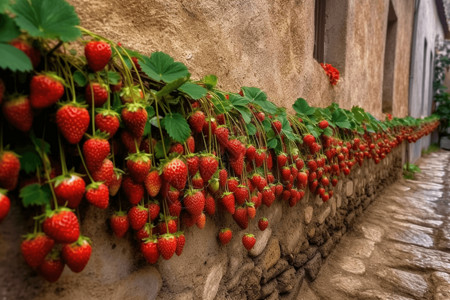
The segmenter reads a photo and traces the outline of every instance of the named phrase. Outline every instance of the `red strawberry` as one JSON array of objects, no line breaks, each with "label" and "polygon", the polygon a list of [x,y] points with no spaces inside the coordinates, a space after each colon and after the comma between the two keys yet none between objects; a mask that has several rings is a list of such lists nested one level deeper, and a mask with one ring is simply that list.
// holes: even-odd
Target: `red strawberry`
[{"label": "red strawberry", "polygon": [[226,185],[227,181],[228,173],[226,169],[221,169],[219,172],[219,184],[221,188],[224,188]]},{"label": "red strawberry", "polygon": [[210,215],[214,215],[215,213],[215,200],[211,195],[207,195],[205,199],[205,209],[206,213]]},{"label": "red strawberry", "polygon": [[217,127],[217,124],[214,118],[208,118],[203,125],[203,130],[202,128],[203,133],[205,136],[209,136],[209,133],[214,134]]},{"label": "red strawberry", "polygon": [[307,146],[310,146],[316,141],[314,136],[309,134],[304,136],[303,141]]},{"label": "red strawberry", "polygon": [[62,175],[56,178],[54,190],[57,200],[59,205],[65,205],[67,202],[67,207],[72,208],[72,209],[77,208],[81,201],[85,192],[85,181],[79,176],[75,174],[69,174],[65,176]]},{"label": "red strawberry", "polygon": [[175,252],[177,247],[177,242],[176,237],[172,234],[164,234],[158,238],[158,248],[160,253],[163,258],[167,260],[171,258]]},{"label": "red strawberry", "polygon": [[109,203],[109,192],[108,188],[104,183],[94,182],[93,182],[86,187],[86,194],[85,196],[87,201],[93,205],[101,209],[105,209],[108,207]]},{"label": "red strawberry", "polygon": [[208,182],[211,178],[213,174],[217,171],[218,165],[219,164],[217,158],[213,155],[209,154],[205,154],[200,157],[199,165],[199,169],[202,179],[203,177],[204,182]]},{"label": "red strawberry", "polygon": [[204,208],[205,204],[205,197],[201,191],[199,190],[189,189],[185,194],[183,201],[185,207],[188,212],[193,216],[197,216],[201,214]]},{"label": "red strawberry", "polygon": [[321,184],[324,186],[328,186],[330,182],[328,178],[325,176],[324,175],[321,179]]},{"label": "red strawberry", "polygon": [[201,132],[205,123],[205,118],[206,120],[205,114],[201,111],[196,111],[189,117],[188,121],[190,126],[193,131],[197,133]]},{"label": "red strawberry", "polygon": [[182,205],[180,201],[179,200],[175,200],[175,201],[169,203],[169,212],[171,216],[176,216],[176,217],[180,216],[180,214],[182,209]]},{"label": "red strawberry", "polygon": [[[198,216],[197,216],[196,220],[196,224],[199,229],[203,229],[205,225],[206,221],[206,216],[203,212]],[[193,215],[192,217],[194,217]]]},{"label": "red strawberry", "polygon": [[188,172],[187,167],[183,161],[177,158],[174,158],[164,165],[163,170],[163,179],[168,182],[174,187],[179,190],[181,190],[185,187],[187,179]]},{"label": "red strawberry", "polygon": [[249,193],[248,188],[244,185],[239,185],[235,191],[234,190],[234,195],[237,203],[240,205],[241,205],[249,199]]},{"label": "red strawberry", "polygon": [[232,233],[231,229],[227,228],[222,228],[224,229],[221,229],[218,235],[220,241],[222,245],[225,245],[229,243],[232,238]]},{"label": "red strawberry", "polygon": [[177,230],[177,222],[175,217],[169,216],[165,216],[167,217],[162,216],[161,219],[162,221],[158,224],[157,229],[157,231],[160,235],[168,233],[175,233]]},{"label": "red strawberry", "polygon": [[232,168],[235,174],[235,175],[240,176],[242,175],[244,167],[244,155],[240,155],[240,156],[236,158],[232,157],[231,156],[229,161]]},{"label": "red strawberry", "polygon": [[134,206],[129,210],[128,214],[128,218],[131,226],[134,230],[138,230],[142,228],[146,223],[149,217],[148,209],[143,206],[139,205],[135,206]]},{"label": "red strawberry", "polygon": [[266,154],[264,149],[258,149],[256,152],[255,161],[256,167],[261,167],[263,165],[264,161],[266,158]]},{"label": "red strawberry", "polygon": [[98,112],[95,117],[95,125],[96,129],[108,134],[110,138],[114,136],[118,129],[120,125],[119,114],[112,110],[105,109],[101,109],[96,112]]},{"label": "red strawberry", "polygon": [[232,157],[237,158],[246,154],[246,149],[242,142],[236,139],[231,139],[233,140],[229,140],[226,145],[226,148],[231,155]]},{"label": "red strawberry", "polygon": [[48,73],[44,74],[36,75],[32,78],[30,85],[30,102],[32,107],[38,109],[47,107],[52,105],[58,101],[64,94],[64,90],[63,79],[53,73]]},{"label": "red strawberry", "polygon": [[110,153],[110,147],[109,142],[105,139],[99,136],[96,136],[87,140],[83,145],[83,153],[85,160],[87,166],[90,171],[95,170],[100,168],[104,160]]},{"label": "red strawberry", "polygon": [[272,151],[269,151],[266,159],[267,168],[270,172],[272,170],[273,166],[273,164]]},{"label": "red strawberry", "polygon": [[153,230],[154,226],[152,223],[147,222],[143,227],[136,232],[136,239],[137,237],[138,241],[142,241],[146,239],[151,237],[154,232],[155,234],[157,230]]},{"label": "red strawberry", "polygon": [[86,84],[85,93],[86,103],[87,103],[92,106],[92,102],[94,105],[94,107],[101,107],[107,101],[108,97],[108,87],[106,84],[102,84],[97,82],[92,82],[87,85]]},{"label": "red strawberry", "polygon": [[[191,136],[190,135],[186,141],[187,148],[186,153],[194,153],[195,151],[195,141],[193,137]],[[188,150],[190,151],[187,151]]]},{"label": "red strawberry", "polygon": [[272,127],[276,134],[280,134],[282,129],[282,125],[281,121],[277,120],[275,120],[274,122],[273,120]]},{"label": "red strawberry", "polygon": [[9,197],[6,196],[6,191],[1,189],[0,190],[0,222],[6,217],[9,212],[10,208],[10,201]]},{"label": "red strawberry", "polygon": [[247,210],[247,214],[250,219],[253,219],[256,215],[256,208],[254,203],[252,202],[248,202],[246,205]]},{"label": "red strawberry", "polygon": [[227,127],[225,126],[219,126],[215,131],[215,135],[219,144],[223,146],[223,147],[227,147],[228,143],[229,135],[229,131]]},{"label": "red strawberry", "polygon": [[129,222],[128,217],[126,213],[122,211],[118,211],[113,214],[113,215],[110,220],[110,224],[113,231],[116,237],[120,238],[124,236],[128,230],[130,225]]},{"label": "red strawberry", "polygon": [[198,156],[194,154],[190,154],[186,156],[185,156],[188,169],[189,173],[190,176],[194,176],[197,172],[199,168],[199,162],[200,160]]},{"label": "red strawberry", "polygon": [[332,180],[331,181],[332,185],[335,186],[337,185],[338,181],[338,180],[337,176],[333,176]]},{"label": "red strawberry", "polygon": [[238,207],[235,209],[235,213],[233,214],[233,218],[236,222],[242,229],[246,229],[248,226],[248,220],[247,209],[244,207]]},{"label": "red strawberry", "polygon": [[5,118],[9,123],[22,132],[26,132],[30,130],[32,126],[33,120],[33,114],[31,109],[30,100],[25,96],[17,96],[17,97],[10,99],[4,103],[2,107],[3,114]]},{"label": "red strawberry", "polygon": [[302,170],[304,166],[304,161],[301,159],[297,159],[295,162],[296,166],[298,170]]},{"label": "red strawberry", "polygon": [[89,66],[92,71],[96,72],[102,70],[108,63],[112,55],[111,46],[107,43],[103,41],[91,41],[86,44],[84,49],[86,58]]},{"label": "red strawberry", "polygon": [[60,256],[60,253],[55,250],[46,256],[42,264],[39,266],[38,271],[41,276],[45,279],[50,282],[55,282],[58,280],[62,273],[65,265]]},{"label": "red strawberry", "polygon": [[125,196],[131,204],[135,205],[140,202],[144,195],[144,188],[142,184],[135,183],[129,176],[125,176],[122,183],[122,189],[125,195]]},{"label": "red strawberry", "polygon": [[323,120],[318,123],[319,128],[324,129],[328,127],[329,125],[328,121],[327,120]]},{"label": "red strawberry", "polygon": [[317,165],[316,161],[314,160],[309,160],[307,163],[307,165],[308,169],[312,172],[316,171],[318,166]]},{"label": "red strawberry", "polygon": [[256,239],[253,234],[248,234],[247,232],[242,238],[242,242],[244,246],[248,251],[251,250],[256,242]]},{"label": "red strawberry", "polygon": [[138,71],[141,71],[141,68],[139,64],[138,59],[137,57],[131,57],[132,60],[134,65]]},{"label": "red strawberry", "polygon": [[41,265],[48,253],[50,252],[54,245],[55,241],[43,233],[37,233],[33,234],[26,234],[25,239],[21,244],[21,252],[26,262],[30,267],[35,268]]},{"label": "red strawberry", "polygon": [[140,145],[142,140],[142,138],[137,138],[132,135],[129,131],[125,130],[123,130],[120,136],[122,144],[124,145],[128,153],[137,153],[136,144]]},{"label": "red strawberry", "polygon": [[307,186],[306,185],[308,180],[308,175],[304,172],[299,172],[297,175],[297,184],[299,188],[303,188]]},{"label": "red strawberry", "polygon": [[198,171],[192,179],[192,185],[194,189],[202,189],[204,184],[204,182]]},{"label": "red strawberry", "polygon": [[97,182],[102,182],[109,188],[112,184],[114,181],[115,174],[114,170],[114,166],[112,161],[108,159],[104,159],[101,165],[98,169],[92,171],[91,174],[92,178]]},{"label": "red strawberry", "polygon": [[216,121],[217,119],[218,124],[223,125],[225,125],[225,118],[224,114],[220,114],[216,116]]},{"label": "red strawberry", "polygon": [[27,42],[22,40],[16,39],[10,42],[11,45],[18,49],[22,51],[27,55],[30,60],[32,64],[33,68],[35,68],[39,65],[41,58],[41,56],[39,50],[35,48]]},{"label": "red strawberry", "polygon": [[141,138],[143,135],[146,123],[147,123],[148,114],[143,105],[138,103],[127,103],[125,107],[121,112],[122,119],[125,125],[135,138]]},{"label": "red strawberry", "polygon": [[86,108],[78,104],[74,103],[70,103],[62,106],[56,113],[56,122],[59,129],[62,134],[70,144],[77,144],[81,140],[87,129],[89,125],[90,119],[89,113]]},{"label": "red strawberry", "polygon": [[17,185],[20,168],[21,167],[19,159],[15,153],[11,151],[0,152],[0,187],[10,191],[14,189]]},{"label": "red strawberry", "polygon": [[256,114],[256,118],[261,122],[263,122],[265,118],[265,116],[264,112],[259,112]]},{"label": "red strawberry", "polygon": [[127,161],[127,167],[130,174],[134,182],[139,183],[143,183],[146,177],[149,172],[151,167],[151,163],[150,154],[139,152],[132,154],[128,155],[126,159]]},{"label": "red strawberry", "polygon": [[265,187],[262,193],[262,203],[268,207],[270,207],[275,199],[275,195],[273,191],[269,187]]},{"label": "red strawberry", "polygon": [[160,211],[160,205],[158,201],[156,200],[150,202],[147,207],[148,207],[149,214],[150,218],[151,221],[155,220],[158,216]]},{"label": "red strawberry", "polygon": [[246,150],[246,155],[245,153],[246,158],[250,161],[254,160],[256,156],[256,149],[253,145],[249,145]]},{"label": "red strawberry", "polygon": [[155,238],[149,238],[145,240],[140,244],[140,249],[144,256],[147,262],[151,264],[155,264],[158,260],[160,254],[158,248],[158,240]]},{"label": "red strawberry", "polygon": [[262,231],[264,231],[268,226],[268,219],[264,217],[262,218],[258,221],[258,228]]},{"label": "red strawberry", "polygon": [[278,167],[284,167],[287,162],[288,157],[287,156],[285,153],[280,153],[279,155],[278,153],[277,159]]},{"label": "red strawberry", "polygon": [[289,167],[283,167],[281,170],[281,177],[283,181],[289,181],[291,175],[291,171]]},{"label": "red strawberry", "polygon": [[185,237],[183,232],[176,232],[175,235],[177,243],[176,251],[175,252],[177,256],[180,256],[182,253],[185,243]]},{"label": "red strawberry", "polygon": [[269,172],[268,174],[267,172],[267,182],[270,183],[274,183],[275,179],[275,178],[273,174]]},{"label": "red strawberry", "polygon": [[174,144],[173,144],[169,150],[169,153],[177,153],[181,155],[185,154],[184,153],[184,148],[182,144],[180,143],[176,143]]},{"label": "red strawberry", "polygon": [[162,184],[161,178],[157,170],[153,170],[147,174],[144,182],[146,190],[151,197],[156,197],[158,194],[161,188]]},{"label": "red strawberry", "polygon": [[229,191],[234,193],[236,191],[239,184],[238,179],[236,177],[233,177],[229,178],[227,182],[228,188]]},{"label": "red strawberry", "polygon": [[65,244],[62,248],[62,257],[67,265],[73,272],[78,273],[84,269],[88,262],[90,258],[92,252],[92,248],[90,244],[90,240],[85,237],[81,236],[75,243],[69,244]]},{"label": "red strawberry", "polygon": [[43,230],[45,234],[54,240],[58,243],[72,243],[78,240],[80,234],[80,230],[78,220],[75,214],[70,209],[64,208],[59,208],[54,210],[47,213],[44,221],[42,225]]},{"label": "red strawberry", "polygon": [[122,183],[122,178],[123,171],[119,169],[115,168],[113,169],[114,173],[114,174],[110,182],[109,188],[109,192],[110,196],[115,196],[119,190]]},{"label": "red strawberry", "polygon": [[223,206],[230,214],[234,214],[235,212],[235,198],[233,193],[231,192],[225,192],[222,194],[221,201],[221,202]]}]

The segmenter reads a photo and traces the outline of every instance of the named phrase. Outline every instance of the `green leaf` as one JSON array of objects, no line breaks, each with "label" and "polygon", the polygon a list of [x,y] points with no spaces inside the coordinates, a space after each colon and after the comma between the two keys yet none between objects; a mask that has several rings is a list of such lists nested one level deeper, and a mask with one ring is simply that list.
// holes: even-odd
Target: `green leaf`
[{"label": "green leaf", "polygon": [[[222,114],[228,112],[233,109],[233,107],[229,100],[220,100],[214,97],[209,100],[211,101],[215,111],[218,114]],[[217,95],[222,95],[220,94],[219,94]],[[220,99],[220,96],[219,97]]]},{"label": "green leaf", "polygon": [[151,122],[151,118],[155,115],[155,111],[153,107],[152,106],[148,106],[144,109],[146,109],[148,115],[148,119],[145,126],[144,130],[144,134],[142,135],[146,136],[150,134],[151,130],[151,126],[152,126]]},{"label": "green leaf", "polygon": [[269,114],[275,114],[277,111],[277,106],[271,102],[267,100],[267,96],[265,92],[264,92],[258,88],[254,87],[243,87],[241,88],[245,97],[249,99],[255,104],[259,106],[263,109],[263,111]]},{"label": "green leaf", "polygon": [[32,65],[30,60],[26,54],[20,50],[10,45],[0,43],[0,69],[9,69],[12,71],[32,71]]},{"label": "green leaf", "polygon": [[117,72],[108,71],[107,74],[108,83],[114,85],[118,84],[120,82],[121,78],[120,74]]},{"label": "green leaf", "polygon": [[204,77],[203,77],[201,81],[205,84],[205,87],[209,90],[210,90],[214,89],[217,84],[218,78],[217,80],[217,76],[213,75],[208,75]]},{"label": "green leaf", "polygon": [[255,135],[257,131],[256,126],[250,123],[246,125],[247,127],[248,136],[249,135]]},{"label": "green leaf", "polygon": [[367,115],[363,109],[357,106],[353,106],[351,110],[356,121],[360,122],[360,123],[366,120],[368,120],[368,116]]},{"label": "green leaf", "polygon": [[311,115],[313,115],[315,112],[315,108],[309,106],[309,104],[302,98],[298,98],[294,104],[293,107],[296,112],[300,114],[304,114],[308,116]]},{"label": "green leaf", "polygon": [[278,146],[278,142],[277,138],[273,138],[269,140],[268,139],[267,145],[269,148],[274,149]]},{"label": "green leaf", "polygon": [[244,106],[235,106],[235,109],[241,114],[243,118],[245,123],[247,124],[251,122],[251,117],[252,115],[250,109]]},{"label": "green leaf", "polygon": [[48,184],[41,186],[37,184],[32,184],[28,185],[21,189],[19,195],[22,199],[22,203],[24,207],[32,206],[37,205],[37,206],[50,204],[51,197],[52,197],[50,189]]},{"label": "green leaf", "polygon": [[174,62],[174,59],[168,55],[162,52],[154,52],[151,57],[143,56],[142,59],[139,59],[139,64],[143,72],[148,76],[153,79],[157,81],[163,81],[167,83],[171,82],[180,78],[190,76],[187,67],[183,63],[179,62]]},{"label": "green leaf", "polygon": [[[155,148],[155,157],[157,158],[161,158],[165,157],[164,149],[163,147],[162,140],[159,140],[156,145]],[[164,144],[165,146],[166,152],[168,152],[170,144],[170,140],[169,138],[165,138],[164,140]]]},{"label": "green leaf", "polygon": [[8,15],[2,14],[0,16],[0,42],[8,42],[17,37],[20,35],[20,31],[13,19],[11,19]]},{"label": "green leaf", "polygon": [[238,106],[247,107],[247,106],[250,102],[250,100],[241,96],[237,94],[230,94],[229,96],[229,100],[234,107]]},{"label": "green leaf", "polygon": [[262,123],[266,133],[267,132],[273,127],[271,127],[271,123],[268,119],[264,119],[264,121]]},{"label": "green leaf", "polygon": [[0,0],[0,13],[6,12],[4,11],[7,10],[9,7],[10,0]]},{"label": "green leaf", "polygon": [[190,78],[188,77],[182,77],[168,83],[160,90],[156,93],[156,97],[159,99],[160,99],[164,96],[169,94],[173,91],[177,89],[185,83]]},{"label": "green leaf", "polygon": [[20,163],[21,167],[21,170],[26,171],[24,172],[28,174],[36,172],[37,168],[42,166],[41,158],[35,150],[35,149],[30,143],[26,146],[21,148],[16,148],[15,151],[19,156]]},{"label": "green leaf", "polygon": [[87,77],[81,71],[77,70],[73,73],[73,79],[75,83],[81,87],[87,86],[86,85],[88,81]]},{"label": "green leaf", "polygon": [[81,31],[75,26],[79,25],[79,20],[73,6],[62,0],[18,0],[12,7],[13,11],[16,15],[15,21],[20,28],[26,31],[33,37],[41,37],[51,39],[59,39],[64,42],[73,41],[81,36]]},{"label": "green leaf", "polygon": [[316,127],[312,125],[309,124],[307,125],[306,126],[308,130],[314,137],[318,138],[320,134]]},{"label": "green leaf", "polygon": [[347,129],[351,129],[352,126],[351,125],[349,121],[344,121],[342,122],[335,122],[335,123],[338,127]]},{"label": "green leaf", "polygon": [[324,135],[328,136],[332,136],[333,134],[333,130],[329,127],[327,127],[323,132]]},{"label": "green leaf", "polygon": [[178,88],[178,90],[186,94],[190,97],[195,100],[199,99],[207,95],[207,90],[204,88],[196,84],[189,82],[187,82]]},{"label": "green leaf", "polygon": [[164,117],[161,121],[162,126],[163,126],[171,138],[176,141],[181,143],[185,142],[190,135],[191,131],[189,126],[185,118],[181,114],[177,113],[170,113]]}]

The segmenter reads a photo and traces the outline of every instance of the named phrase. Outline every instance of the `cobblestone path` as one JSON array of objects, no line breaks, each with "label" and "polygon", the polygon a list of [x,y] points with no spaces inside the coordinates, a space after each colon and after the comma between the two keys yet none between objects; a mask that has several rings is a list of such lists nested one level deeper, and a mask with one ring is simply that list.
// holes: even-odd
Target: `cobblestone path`
[{"label": "cobblestone path", "polygon": [[390,299],[394,300],[413,299],[450,299],[450,151],[441,151],[429,155],[421,159],[418,164],[422,172],[416,175],[415,180],[400,180],[387,188],[355,223],[353,229],[346,233],[322,267],[317,279],[312,283],[304,281],[297,298],[310,300],[319,299]]}]

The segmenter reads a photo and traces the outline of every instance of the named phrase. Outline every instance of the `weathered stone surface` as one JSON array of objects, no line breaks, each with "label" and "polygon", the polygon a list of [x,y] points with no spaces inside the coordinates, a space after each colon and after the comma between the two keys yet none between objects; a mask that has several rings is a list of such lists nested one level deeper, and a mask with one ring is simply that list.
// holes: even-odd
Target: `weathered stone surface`
[{"label": "weathered stone surface", "polygon": [[256,236],[256,242],[254,246],[249,252],[250,255],[254,257],[260,255],[264,250],[272,234],[272,230],[271,228],[267,228],[267,229],[261,232],[261,230]]},{"label": "weathered stone surface", "polygon": [[272,238],[268,243],[268,244],[264,252],[258,260],[261,262],[260,265],[263,270],[267,270],[271,268],[277,263],[280,258],[281,253],[278,239],[274,238]]},{"label": "weathered stone surface", "polygon": [[369,224],[361,226],[361,230],[363,231],[364,237],[371,240],[375,242],[380,242],[382,237],[384,233],[384,231],[381,227]]},{"label": "weathered stone surface", "polygon": [[331,207],[329,205],[318,217],[317,221],[319,224],[323,224],[326,218],[330,215],[331,211]]},{"label": "weathered stone surface", "polygon": [[304,254],[300,253],[296,255],[293,263],[296,268],[300,268],[302,266],[308,261],[308,257]]},{"label": "weathered stone surface", "polygon": [[320,299],[309,286],[309,282],[307,280],[303,280],[300,290],[298,293],[297,297],[294,299],[299,300],[320,300]]},{"label": "weathered stone surface", "polygon": [[213,266],[210,271],[206,279],[205,285],[203,291],[203,300],[213,300],[215,297],[217,293],[223,274],[224,271],[223,264],[218,264],[214,266]]},{"label": "weathered stone surface", "polygon": [[394,288],[398,289],[398,290],[417,298],[423,298],[427,292],[429,287],[427,283],[423,277],[419,275],[412,273],[395,269],[387,269],[385,270],[380,270],[377,274],[381,279],[389,284]]},{"label": "weathered stone surface", "polygon": [[353,195],[353,190],[354,188],[353,181],[347,181],[345,189],[346,191],[346,196],[348,197]]},{"label": "weathered stone surface", "polygon": [[270,281],[262,286],[261,289],[260,297],[261,299],[265,299],[268,296],[274,291],[278,284],[277,279],[274,279]]},{"label": "weathered stone surface", "polygon": [[304,253],[307,255],[308,259],[312,259],[316,254],[318,249],[318,247],[314,246],[310,246]]},{"label": "weathered stone surface", "polygon": [[317,253],[311,260],[307,262],[304,268],[305,268],[306,273],[311,281],[314,281],[316,278],[320,270],[320,268],[322,264],[322,258],[320,253]]},{"label": "weathered stone surface", "polygon": [[328,239],[319,249],[320,254],[321,252],[322,257],[326,258],[329,254],[333,248],[334,247],[334,243],[333,239]]},{"label": "weathered stone surface", "polygon": [[271,269],[267,270],[265,274],[263,274],[263,283],[267,283],[270,280],[276,277],[284,271],[289,267],[289,263],[285,260],[284,259],[280,259]]},{"label": "weathered stone surface", "polygon": [[442,272],[434,272],[431,277],[435,288],[434,296],[434,300],[445,300],[450,299],[450,274]]},{"label": "weathered stone surface", "polygon": [[350,295],[354,296],[359,288],[360,290],[363,286],[362,282],[357,278],[355,277],[345,276],[339,275],[335,275],[331,278],[330,282],[334,285],[336,285],[337,289]]},{"label": "weathered stone surface", "polygon": [[304,278],[298,278],[296,276],[296,272],[295,268],[291,267],[276,278],[277,282],[278,282],[278,286],[277,290],[281,293],[289,292],[290,291],[294,288],[297,283],[298,280],[301,279],[301,280]]},{"label": "weathered stone surface", "polygon": [[341,258],[339,263],[341,268],[346,271],[355,274],[364,274],[366,269],[363,261],[359,259],[350,257],[344,257],[342,258]]},{"label": "weathered stone surface", "polygon": [[311,222],[313,214],[313,207],[311,206],[307,206],[305,209],[305,223],[308,224]]}]

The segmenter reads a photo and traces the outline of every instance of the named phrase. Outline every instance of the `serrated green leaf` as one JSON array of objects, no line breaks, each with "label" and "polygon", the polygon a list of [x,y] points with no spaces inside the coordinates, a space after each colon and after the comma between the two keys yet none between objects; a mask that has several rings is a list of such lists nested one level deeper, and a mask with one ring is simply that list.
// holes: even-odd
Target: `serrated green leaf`
[{"label": "serrated green leaf", "polygon": [[329,127],[328,127],[324,129],[323,134],[327,136],[332,136],[333,134],[333,130]]},{"label": "serrated green leaf", "polygon": [[247,127],[247,131],[248,135],[255,135],[257,131],[256,126],[250,123],[246,125]]},{"label": "serrated green leaf", "polygon": [[255,104],[261,107],[263,111],[269,114],[275,114],[277,111],[277,106],[275,105],[271,102],[267,100],[267,96],[265,92],[264,93],[261,89],[254,87],[242,87],[242,92],[243,90],[244,97],[249,99]]},{"label": "serrated green leaf", "polygon": [[239,95],[235,94],[230,94],[229,96],[229,100],[234,107],[239,106],[246,107],[250,102],[250,100]]},{"label": "serrated green leaf", "polygon": [[306,126],[308,130],[314,137],[318,138],[320,134],[316,127],[310,124],[306,125]]},{"label": "serrated green leaf", "polygon": [[270,148],[273,149],[277,148],[278,144],[278,142],[277,138],[273,138],[269,140],[268,139],[267,146],[268,147]]},{"label": "serrated green leaf", "polygon": [[[155,148],[155,157],[158,158],[164,158],[167,153],[164,152],[163,143],[161,140],[159,140],[156,145]],[[165,138],[164,141],[164,143],[166,151],[167,152],[169,151],[170,141],[170,139],[169,138]]]},{"label": "serrated green leaf", "polygon": [[155,94],[158,99],[160,99],[164,96],[169,94],[173,91],[177,89],[185,83],[190,78],[188,77],[182,77],[168,83],[160,90]]},{"label": "serrated green leaf", "polygon": [[190,135],[191,131],[189,126],[185,118],[181,114],[177,113],[170,113],[164,117],[161,121],[162,126],[163,126],[171,138],[176,141],[181,143],[185,142]]},{"label": "serrated green leaf", "polygon": [[208,75],[204,77],[203,77],[201,81],[205,84],[205,87],[209,90],[210,90],[214,89],[217,84],[218,78],[217,80],[217,76],[213,75]]},{"label": "serrated green leaf", "polygon": [[335,122],[336,126],[341,127],[339,128],[351,129],[351,125],[349,121],[344,121],[340,122]]},{"label": "serrated green leaf", "polygon": [[286,137],[288,139],[291,141],[295,141],[299,139],[299,137],[295,134],[291,131],[293,130],[282,130],[282,132]]},{"label": "serrated green leaf", "polygon": [[51,197],[52,197],[50,189],[48,185],[41,186],[38,184],[30,184],[21,189],[19,196],[21,197],[23,206],[25,207],[32,206],[37,206],[50,204]]},{"label": "serrated green leaf", "polygon": [[354,117],[356,120],[357,121],[361,123],[362,122],[368,119],[368,117],[363,109],[359,107],[355,106],[353,108],[352,106],[351,112],[352,112]]},{"label": "serrated green leaf", "polygon": [[[233,107],[230,102],[231,101],[225,100],[220,100],[214,97],[209,100],[211,101],[215,111],[217,114],[221,114],[226,113],[233,109]],[[218,95],[220,95],[219,93]],[[220,99],[220,96],[219,97]]]},{"label": "serrated green leaf", "polygon": [[59,39],[66,42],[75,40],[81,36],[81,31],[75,26],[79,25],[79,20],[73,6],[62,0],[17,0],[15,4],[12,7],[13,11],[16,15],[15,21],[20,28],[26,31],[33,37],[41,37],[51,39]]},{"label": "serrated green leaf", "polygon": [[272,128],[271,126],[271,122],[269,120],[265,119],[263,120],[265,121],[262,121],[263,126],[265,130],[265,132],[267,132]]},{"label": "serrated green leaf", "polygon": [[25,53],[10,45],[0,43],[0,69],[9,69],[12,71],[32,71],[32,66],[31,61]]},{"label": "serrated green leaf", "polygon": [[144,131],[144,136],[146,136],[150,134],[151,130],[151,125],[152,127],[151,120],[154,115],[155,115],[155,111],[153,107],[152,106],[148,106],[144,109],[146,109],[148,115],[148,119],[145,126]]},{"label": "serrated green leaf", "polygon": [[247,124],[251,122],[251,117],[252,115],[250,109],[244,106],[235,106],[235,109],[241,114],[243,118],[245,123]]},{"label": "serrated green leaf", "polygon": [[73,73],[73,79],[75,83],[81,87],[87,86],[86,85],[88,81],[88,80],[84,74],[81,71],[77,70]]},{"label": "serrated green leaf", "polygon": [[14,20],[9,17],[8,15],[4,14],[0,14],[0,42],[8,42],[17,37],[20,35],[20,31]]},{"label": "serrated green leaf", "polygon": [[162,52],[153,52],[151,57],[143,56],[142,59],[139,59],[139,64],[143,72],[148,76],[153,79],[157,81],[163,81],[168,83],[183,77],[188,77],[189,73],[187,67],[183,63],[179,62],[175,62],[173,58],[166,54]]},{"label": "serrated green leaf", "polygon": [[21,148],[16,148],[15,151],[19,156],[21,170],[26,171],[24,172],[28,174],[36,172],[37,168],[42,166],[41,158],[35,150],[35,148],[30,144],[26,146]]},{"label": "serrated green leaf", "polygon": [[120,82],[121,78],[120,74],[116,72],[108,71],[107,74],[108,83],[114,85],[118,84]]},{"label": "serrated green leaf", "polygon": [[315,108],[309,106],[305,99],[301,98],[298,98],[295,103],[294,102],[293,108],[297,113],[307,115],[307,116],[312,115],[315,113]]},{"label": "serrated green leaf", "polygon": [[207,95],[207,90],[204,88],[196,84],[189,82],[187,82],[178,88],[178,90],[186,94],[190,97],[195,100],[199,99]]},{"label": "serrated green leaf", "polygon": [[8,0],[0,0],[0,13],[2,13],[6,11],[9,7],[9,5],[10,1]]}]

